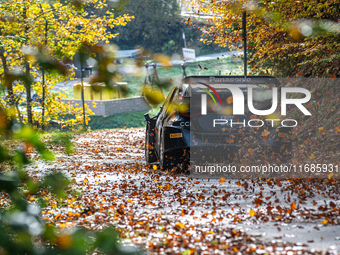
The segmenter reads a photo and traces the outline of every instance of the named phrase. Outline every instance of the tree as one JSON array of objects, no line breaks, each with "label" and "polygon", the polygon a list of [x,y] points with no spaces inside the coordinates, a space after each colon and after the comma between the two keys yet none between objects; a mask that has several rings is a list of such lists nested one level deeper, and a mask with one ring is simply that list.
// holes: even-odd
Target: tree
[{"label": "tree", "polygon": [[[44,125],[49,121],[57,118],[61,114],[70,112],[77,116],[81,111],[77,108],[72,107],[63,103],[56,103],[56,99],[62,98],[64,94],[54,95],[50,90],[56,83],[64,81],[69,77],[61,60],[65,62],[72,58],[83,44],[94,45],[100,42],[106,43],[116,35],[106,29],[124,25],[134,17],[126,15],[116,17],[104,1],[90,0],[79,5],[77,9],[69,5],[56,2],[52,3],[33,0],[26,1],[16,0],[10,2],[0,1],[0,35],[1,39],[0,50],[1,67],[0,71],[1,83],[6,87],[10,101],[1,99],[1,104],[13,108],[15,95],[21,95],[25,90],[26,96],[21,98],[21,101],[26,100],[27,111],[23,116],[23,123],[29,123],[38,122]],[[37,92],[42,101],[42,107],[47,110],[47,115],[32,111],[32,104],[31,91]],[[85,5],[90,5],[94,8],[105,11],[103,15],[99,17],[83,10]],[[64,121],[68,125],[78,124],[82,119],[76,118]],[[10,76],[21,78],[15,83],[7,82]],[[60,71],[67,78],[61,76],[56,70]],[[21,74],[13,76],[13,72]]]},{"label": "tree", "polygon": [[198,0],[194,0],[195,6],[199,6],[196,11],[205,14],[213,14],[212,18],[206,22],[213,25],[202,28],[206,43],[214,43],[221,46],[240,46],[242,41],[241,19],[242,11],[247,10],[248,41],[251,58],[250,62],[253,66],[252,72],[259,72],[265,69],[271,70],[276,76],[294,76],[300,74],[307,76],[319,76],[327,77],[339,74],[340,58],[340,35],[338,27],[338,22],[340,15],[340,1],[315,0],[309,1],[269,1],[261,0],[256,2],[247,0],[237,1],[213,1],[208,3]]},{"label": "tree", "polygon": [[161,0],[129,0],[124,11],[129,14],[135,16],[135,19],[127,24],[126,29],[117,28],[116,31],[120,34],[113,40],[123,49],[130,49],[139,46],[153,51],[154,52],[162,52],[162,48],[167,44],[172,48],[163,53],[170,53],[179,52],[183,46],[181,37],[182,35],[183,25],[180,20],[178,4],[176,0],[167,0],[169,1]]}]

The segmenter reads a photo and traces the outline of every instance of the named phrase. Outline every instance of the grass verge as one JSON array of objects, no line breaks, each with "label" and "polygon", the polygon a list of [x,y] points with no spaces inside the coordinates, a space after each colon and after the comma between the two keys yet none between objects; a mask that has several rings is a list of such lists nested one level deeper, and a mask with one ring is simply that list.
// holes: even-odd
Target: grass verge
[{"label": "grass verge", "polygon": [[101,116],[92,116],[90,117],[91,119],[88,126],[93,130],[107,129],[120,128],[124,128],[124,127],[128,128],[145,127],[145,124],[144,115],[147,111],[139,111],[137,112],[133,112],[117,114],[105,117]]}]

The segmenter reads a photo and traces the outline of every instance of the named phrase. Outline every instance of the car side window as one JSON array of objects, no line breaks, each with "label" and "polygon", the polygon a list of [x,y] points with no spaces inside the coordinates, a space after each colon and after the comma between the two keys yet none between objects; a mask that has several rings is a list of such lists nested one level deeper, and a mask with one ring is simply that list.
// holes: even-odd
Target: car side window
[{"label": "car side window", "polygon": [[176,87],[174,87],[170,92],[163,105],[162,108],[159,118],[163,120],[169,116],[169,115],[168,111],[169,107],[173,101],[177,96],[178,98],[178,88]]}]

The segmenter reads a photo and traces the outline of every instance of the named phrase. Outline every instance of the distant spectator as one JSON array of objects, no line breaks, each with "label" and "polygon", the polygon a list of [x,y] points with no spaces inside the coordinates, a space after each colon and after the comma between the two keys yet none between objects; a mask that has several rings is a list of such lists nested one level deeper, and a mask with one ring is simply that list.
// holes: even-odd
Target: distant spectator
[{"label": "distant spectator", "polygon": [[77,70],[78,69],[73,63],[71,64],[66,64],[66,66],[68,69]]},{"label": "distant spectator", "polygon": [[89,72],[89,75],[92,75],[92,70],[93,66],[87,66],[84,70]]}]

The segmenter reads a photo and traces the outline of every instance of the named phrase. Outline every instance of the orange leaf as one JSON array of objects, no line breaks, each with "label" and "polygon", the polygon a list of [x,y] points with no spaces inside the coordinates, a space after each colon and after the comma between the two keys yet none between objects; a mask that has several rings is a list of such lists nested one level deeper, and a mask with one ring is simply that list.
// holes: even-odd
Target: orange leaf
[{"label": "orange leaf", "polygon": [[228,97],[226,101],[228,105],[229,104],[233,103],[233,97],[229,96],[231,97]]},{"label": "orange leaf", "polygon": [[337,126],[336,128],[337,132],[340,132],[340,126]]},{"label": "orange leaf", "polygon": [[290,206],[292,210],[296,210],[296,206],[294,202],[292,202]]},{"label": "orange leaf", "polygon": [[220,177],[220,182],[221,184],[227,181],[222,177],[221,179]]},{"label": "orange leaf", "polygon": [[266,136],[270,135],[270,132],[269,131],[265,129],[262,133],[262,136]]}]

